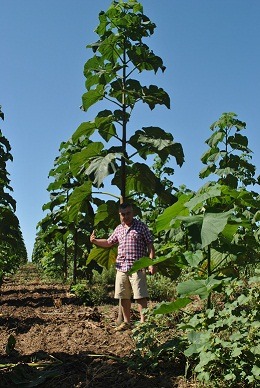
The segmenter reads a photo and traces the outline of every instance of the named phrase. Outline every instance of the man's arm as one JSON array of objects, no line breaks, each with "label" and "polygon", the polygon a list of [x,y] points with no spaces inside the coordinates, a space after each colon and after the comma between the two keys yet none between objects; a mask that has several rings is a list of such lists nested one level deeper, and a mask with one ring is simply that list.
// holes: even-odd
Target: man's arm
[{"label": "man's arm", "polygon": [[[153,243],[148,243],[147,248],[148,246],[148,254],[150,259],[154,260],[155,258],[155,249]],[[155,274],[157,270],[156,266],[149,266],[149,271],[151,275]]]},{"label": "man's arm", "polygon": [[152,260],[155,259],[155,251],[153,243],[151,242],[152,243],[148,243],[147,247],[148,249],[148,254],[149,256]]},{"label": "man's arm", "polygon": [[97,239],[95,235],[95,232],[93,231],[90,237],[90,242],[95,245],[103,248],[108,248],[112,246],[114,245],[111,243],[107,243],[109,242],[105,239]]}]

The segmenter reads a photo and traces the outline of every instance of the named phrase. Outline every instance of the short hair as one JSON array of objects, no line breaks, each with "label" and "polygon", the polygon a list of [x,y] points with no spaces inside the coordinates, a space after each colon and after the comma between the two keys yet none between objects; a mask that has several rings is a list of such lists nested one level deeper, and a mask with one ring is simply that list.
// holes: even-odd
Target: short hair
[{"label": "short hair", "polygon": [[133,204],[129,202],[124,202],[119,205],[119,210],[125,209],[129,207],[133,208]]}]

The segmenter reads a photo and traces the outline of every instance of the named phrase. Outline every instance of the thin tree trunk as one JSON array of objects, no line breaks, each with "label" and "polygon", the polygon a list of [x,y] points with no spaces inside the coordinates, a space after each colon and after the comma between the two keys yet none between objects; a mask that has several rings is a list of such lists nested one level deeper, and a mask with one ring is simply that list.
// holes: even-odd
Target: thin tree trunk
[{"label": "thin tree trunk", "polygon": [[77,239],[78,241],[77,236],[77,231],[75,231],[74,242],[74,250],[73,267],[73,284],[76,284],[77,278],[77,254],[78,248]]},{"label": "thin tree trunk", "polygon": [[[122,95],[122,109],[123,113],[122,134],[122,147],[121,168],[121,192],[120,203],[123,203],[125,201],[126,191],[126,164],[125,160],[126,156],[126,124],[127,126],[126,116],[125,92],[126,84],[125,86],[126,78],[126,51],[124,48],[123,57],[123,61],[124,65],[123,67],[122,88],[123,86]],[[123,321],[122,305],[121,300],[120,298],[119,300],[119,304],[118,317],[116,321],[118,325]]]}]

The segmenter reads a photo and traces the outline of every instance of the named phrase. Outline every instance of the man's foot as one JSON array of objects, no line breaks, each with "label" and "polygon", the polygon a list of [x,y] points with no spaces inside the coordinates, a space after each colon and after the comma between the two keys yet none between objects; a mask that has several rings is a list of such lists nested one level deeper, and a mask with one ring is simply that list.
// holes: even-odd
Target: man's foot
[{"label": "man's foot", "polygon": [[119,326],[115,328],[115,331],[120,331],[131,330],[131,324],[126,322],[122,322]]}]

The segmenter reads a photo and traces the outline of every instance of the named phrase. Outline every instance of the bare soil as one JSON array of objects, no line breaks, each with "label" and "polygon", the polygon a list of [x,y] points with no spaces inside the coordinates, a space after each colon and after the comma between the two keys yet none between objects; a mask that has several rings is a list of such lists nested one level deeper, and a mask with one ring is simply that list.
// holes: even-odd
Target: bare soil
[{"label": "bare soil", "polygon": [[145,373],[135,368],[129,363],[135,344],[130,331],[120,332],[115,332],[115,323],[118,309],[116,305],[111,305],[92,307],[81,305],[79,300],[69,292],[69,286],[57,283],[49,284],[42,281],[35,267],[31,264],[25,266],[21,271],[21,276],[5,280],[1,288],[0,303],[0,387],[45,387],[52,388],[60,386],[64,388],[80,387],[97,388],[127,387],[144,388],[193,387],[184,383],[179,366],[165,365],[155,373]]}]

